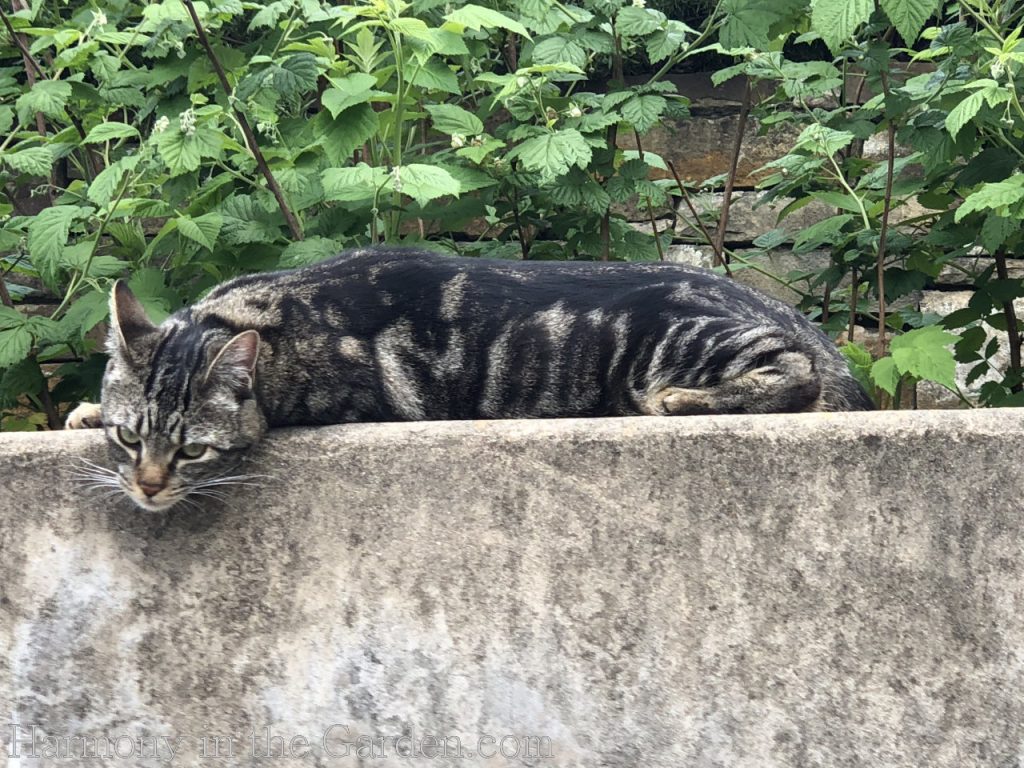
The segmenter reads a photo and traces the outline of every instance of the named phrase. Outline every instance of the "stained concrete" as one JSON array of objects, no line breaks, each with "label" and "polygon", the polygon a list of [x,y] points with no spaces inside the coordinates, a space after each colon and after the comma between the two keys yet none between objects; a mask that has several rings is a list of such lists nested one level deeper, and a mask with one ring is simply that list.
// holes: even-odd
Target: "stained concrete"
[{"label": "stained concrete", "polygon": [[[722,768],[1019,766],[1024,742],[1024,534],[1021,411],[865,414],[346,426],[274,433],[252,465],[273,478],[234,496],[230,506],[153,515],[88,496],[71,477],[78,458],[102,461],[101,437],[91,432],[0,436],[0,738],[13,766],[154,766],[173,765],[310,766],[510,765]],[[433,743],[466,750],[531,752],[527,759],[441,758]],[[414,744],[435,758],[396,755]],[[99,748],[115,754],[112,760],[84,757]]]}]

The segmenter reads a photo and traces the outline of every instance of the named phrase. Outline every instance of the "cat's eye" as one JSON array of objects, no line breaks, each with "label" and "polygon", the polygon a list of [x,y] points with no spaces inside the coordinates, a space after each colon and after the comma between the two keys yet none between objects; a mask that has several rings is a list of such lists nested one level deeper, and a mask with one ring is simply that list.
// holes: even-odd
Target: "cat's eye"
[{"label": "cat's eye", "polygon": [[141,437],[134,431],[129,428],[122,426],[117,426],[117,434],[120,441],[127,446],[138,446],[141,442]]},{"label": "cat's eye", "polygon": [[206,453],[208,446],[204,444],[194,443],[190,443],[182,446],[179,451],[182,457],[189,459],[198,459]]}]

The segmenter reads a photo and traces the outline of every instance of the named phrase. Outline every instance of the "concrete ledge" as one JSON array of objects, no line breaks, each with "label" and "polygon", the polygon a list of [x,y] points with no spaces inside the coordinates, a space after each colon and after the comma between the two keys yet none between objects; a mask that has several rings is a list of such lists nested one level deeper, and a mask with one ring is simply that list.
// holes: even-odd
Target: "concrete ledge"
[{"label": "concrete ledge", "polygon": [[[712,418],[368,425],[279,432],[267,441],[255,463],[277,479],[236,497],[231,507],[150,516],[76,492],[70,474],[76,457],[103,460],[98,434],[3,435],[0,442],[0,738],[13,766],[168,766],[172,745],[177,766],[509,765],[773,768],[777,766],[1017,766],[1024,741],[1024,536],[1021,410]],[[520,753],[515,759],[453,758],[457,738],[465,753]],[[117,751],[112,762],[82,752],[89,747]]]}]

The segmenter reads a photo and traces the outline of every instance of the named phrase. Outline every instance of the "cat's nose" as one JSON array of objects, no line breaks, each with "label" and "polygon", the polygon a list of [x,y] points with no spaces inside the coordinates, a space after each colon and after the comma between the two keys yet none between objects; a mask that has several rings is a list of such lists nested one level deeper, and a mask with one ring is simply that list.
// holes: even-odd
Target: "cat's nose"
[{"label": "cat's nose", "polygon": [[166,484],[141,481],[138,484],[140,489],[147,497],[151,497],[155,495],[159,492],[164,489],[165,485]]}]

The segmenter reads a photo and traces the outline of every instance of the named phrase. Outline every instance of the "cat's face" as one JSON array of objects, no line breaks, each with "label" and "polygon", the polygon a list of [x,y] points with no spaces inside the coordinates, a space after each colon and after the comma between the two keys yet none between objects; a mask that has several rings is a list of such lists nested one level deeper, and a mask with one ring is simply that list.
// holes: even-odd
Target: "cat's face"
[{"label": "cat's face", "polygon": [[232,337],[220,329],[199,327],[183,319],[173,318],[158,327],[149,322],[143,309],[126,285],[117,282],[111,297],[111,329],[107,347],[111,356],[104,376],[102,398],[103,420],[120,487],[139,507],[151,511],[165,510],[180,502],[226,497],[232,483],[245,482],[235,468],[248,450],[258,441],[267,427],[254,397],[253,386],[260,339],[256,331],[245,331]]}]

